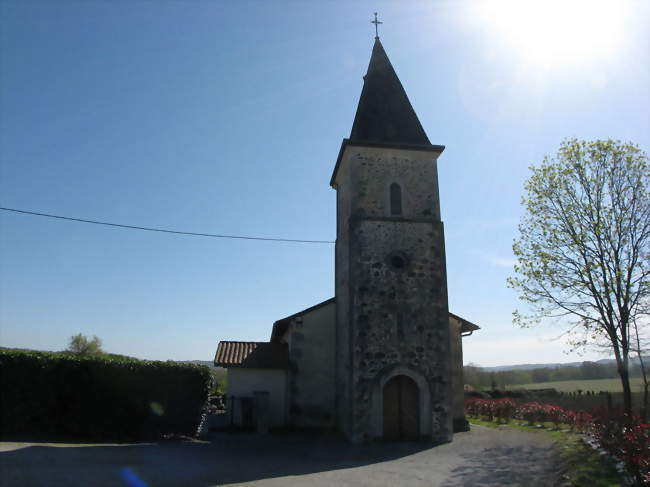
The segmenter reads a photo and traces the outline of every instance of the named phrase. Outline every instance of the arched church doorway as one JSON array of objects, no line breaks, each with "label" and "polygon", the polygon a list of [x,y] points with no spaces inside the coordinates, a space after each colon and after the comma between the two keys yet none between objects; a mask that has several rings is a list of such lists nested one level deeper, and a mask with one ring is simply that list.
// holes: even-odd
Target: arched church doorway
[{"label": "arched church doorway", "polygon": [[419,438],[419,390],[417,385],[414,380],[404,375],[399,375],[390,379],[385,385],[383,391],[383,427],[384,439],[391,440],[415,440]]}]

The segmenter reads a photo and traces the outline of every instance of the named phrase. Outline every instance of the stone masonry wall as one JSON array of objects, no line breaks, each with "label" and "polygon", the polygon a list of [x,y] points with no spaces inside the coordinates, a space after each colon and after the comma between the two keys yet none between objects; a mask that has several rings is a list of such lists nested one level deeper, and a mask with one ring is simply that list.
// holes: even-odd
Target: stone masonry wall
[{"label": "stone masonry wall", "polygon": [[[430,436],[435,441],[450,441],[452,437],[452,377],[443,227],[440,217],[437,171],[438,153],[411,149],[349,145],[345,148],[335,183],[337,191],[337,241],[336,256],[338,425],[355,442],[372,438],[377,429],[378,411],[373,411],[372,396],[376,394],[378,381],[397,366],[406,367],[426,379],[429,388],[431,408],[419,412],[430,416],[430,421],[424,421],[423,426],[431,424]],[[402,213],[391,215],[390,188],[393,183],[400,185]],[[404,263],[400,268],[395,266],[401,259]]]},{"label": "stone masonry wall", "polygon": [[427,379],[431,394],[431,411],[421,411],[420,414],[431,414],[432,422],[431,438],[435,441],[451,441],[451,391],[450,342],[447,300],[443,227],[441,222],[354,218],[350,221],[351,259],[350,291],[352,296],[350,333],[352,345],[353,437],[359,439],[371,438],[371,386],[379,375],[396,365],[402,365],[417,371]]},{"label": "stone masonry wall", "polygon": [[400,184],[402,196],[402,219],[430,218],[434,221],[440,221],[439,196],[438,192],[437,169],[435,158],[431,154],[392,149],[376,149],[354,148],[350,149],[351,196],[352,204],[351,212],[353,216],[380,217],[391,216],[389,205],[389,188],[392,183]]}]

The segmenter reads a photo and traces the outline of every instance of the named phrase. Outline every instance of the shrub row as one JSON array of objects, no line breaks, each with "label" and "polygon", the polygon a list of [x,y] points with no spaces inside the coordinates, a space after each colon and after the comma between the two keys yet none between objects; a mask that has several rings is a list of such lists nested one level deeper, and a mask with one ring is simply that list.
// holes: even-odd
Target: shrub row
[{"label": "shrub row", "polygon": [[643,423],[639,417],[619,412],[609,412],[605,410],[595,410],[590,413],[568,410],[555,405],[532,402],[517,402],[511,398],[491,399],[469,398],[466,402],[466,411],[468,415],[488,420],[507,423],[513,418],[527,421],[529,425],[547,422],[552,422],[557,429],[562,424],[568,425],[572,430],[588,434],[597,442],[599,446],[623,463],[638,485],[650,485],[650,425]]},{"label": "shrub row", "polygon": [[628,472],[632,474],[637,485],[650,485],[650,425],[642,423],[639,417],[622,413],[613,414],[602,410],[594,413],[591,433],[601,447],[613,456],[624,463]]},{"label": "shrub row", "polygon": [[0,406],[0,433],[5,434],[24,434],[40,436],[67,436],[98,439],[134,439],[155,438],[165,434],[177,434],[190,435],[195,433],[211,384],[211,376],[208,367],[171,362],[145,361],[121,357],[82,357],[68,354],[12,350],[0,350],[0,390],[2,394]]}]

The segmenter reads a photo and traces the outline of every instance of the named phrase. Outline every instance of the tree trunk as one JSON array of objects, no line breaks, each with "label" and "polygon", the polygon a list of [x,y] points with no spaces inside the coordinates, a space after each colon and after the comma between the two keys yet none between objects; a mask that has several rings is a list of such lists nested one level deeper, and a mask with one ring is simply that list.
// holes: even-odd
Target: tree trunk
[{"label": "tree trunk", "polygon": [[642,418],[644,423],[648,421],[648,414],[650,414],[650,412],[648,412],[648,379],[644,376],[643,375],[644,380],[643,387],[643,418]]},{"label": "tree trunk", "polygon": [[623,391],[624,412],[629,414],[632,412],[631,395],[631,390],[629,378],[629,364],[628,351],[623,349],[622,353],[614,339],[612,341],[613,349],[617,365],[617,370],[621,380]]},{"label": "tree trunk", "polygon": [[648,378],[646,373],[645,366],[640,352],[639,354],[639,358],[643,381],[644,388],[643,405],[641,412],[641,417],[644,424],[648,419],[648,413],[649,415],[648,407],[648,403],[649,387]]},{"label": "tree trunk", "polygon": [[631,390],[629,376],[628,364],[626,359],[619,364],[618,372],[621,379],[623,390],[623,395],[624,411],[629,414],[632,413],[632,409]]},{"label": "tree trunk", "polygon": [[637,353],[638,358],[642,375],[644,389],[643,404],[641,412],[641,416],[643,423],[647,422],[649,413],[648,408],[648,402],[649,388],[648,377],[646,371],[640,339],[637,321],[635,317],[633,323],[636,337]]}]

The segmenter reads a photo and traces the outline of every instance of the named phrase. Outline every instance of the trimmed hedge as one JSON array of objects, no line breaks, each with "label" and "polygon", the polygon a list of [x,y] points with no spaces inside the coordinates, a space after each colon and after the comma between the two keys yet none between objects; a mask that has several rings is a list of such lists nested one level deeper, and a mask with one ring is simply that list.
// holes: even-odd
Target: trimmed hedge
[{"label": "trimmed hedge", "polygon": [[209,367],[171,362],[145,361],[116,356],[84,357],[63,353],[54,353],[0,349],[0,434],[25,434],[45,436],[68,436],[98,439],[135,439],[156,438],[166,434],[192,435],[196,432],[212,381]]}]

